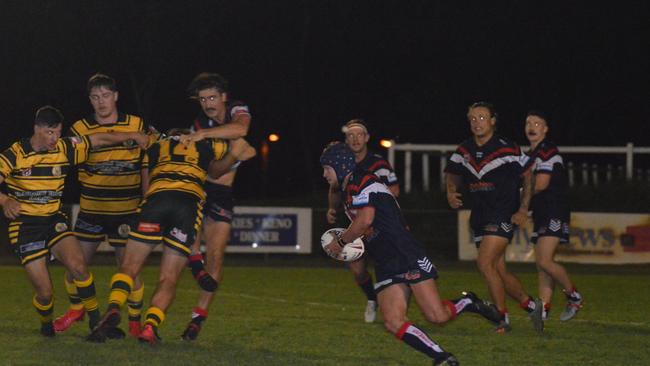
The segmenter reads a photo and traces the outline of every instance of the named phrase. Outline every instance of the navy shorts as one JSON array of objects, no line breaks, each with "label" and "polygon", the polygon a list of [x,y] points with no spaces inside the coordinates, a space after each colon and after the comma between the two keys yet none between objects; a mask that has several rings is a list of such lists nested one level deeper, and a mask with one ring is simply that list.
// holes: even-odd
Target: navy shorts
[{"label": "navy shorts", "polygon": [[378,293],[388,287],[396,284],[403,283],[410,285],[415,284],[430,279],[438,279],[438,273],[434,264],[430,261],[428,257],[424,256],[409,264],[401,271],[383,271],[379,265],[376,269],[376,281],[374,285],[375,292]]},{"label": "navy shorts", "polygon": [[479,246],[484,236],[491,235],[498,236],[506,238],[509,242],[512,240],[516,226],[510,222],[495,222],[477,226],[472,228],[474,242],[477,247]]},{"label": "navy shorts", "polygon": [[231,223],[232,221],[234,205],[234,200],[232,192],[232,187],[224,185],[216,184],[209,182],[207,182],[203,185],[207,195],[203,210],[204,216],[208,217],[214,221],[221,222]]},{"label": "navy shorts", "polygon": [[537,243],[538,238],[546,236],[559,237],[561,245],[569,242],[570,225],[569,220],[557,218],[551,218],[543,217],[541,218],[534,218],[534,228],[531,237],[531,242],[535,244]]}]

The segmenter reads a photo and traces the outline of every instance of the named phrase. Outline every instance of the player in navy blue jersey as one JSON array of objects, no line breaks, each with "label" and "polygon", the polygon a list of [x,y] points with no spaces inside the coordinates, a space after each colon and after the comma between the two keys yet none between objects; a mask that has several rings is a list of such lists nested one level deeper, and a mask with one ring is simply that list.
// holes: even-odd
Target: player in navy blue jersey
[{"label": "player in navy blue jersey", "polygon": [[559,244],[565,244],[569,243],[570,209],[568,195],[568,182],[563,160],[557,147],[546,139],[549,128],[545,115],[538,111],[532,111],[527,114],[525,125],[525,132],[531,146],[530,156],[531,162],[534,166],[534,193],[530,207],[533,213],[534,229],[532,235],[532,240],[535,244],[536,262],[539,275],[539,294],[544,304],[544,310],[543,319],[547,318],[551,303],[555,282],[560,284],[567,299],[567,304],[560,316],[560,320],[567,321],[573,318],[582,306],[583,301],[582,297],[570,279],[564,267],[554,261],[555,252]]},{"label": "player in navy blue jersey", "polygon": [[[367,145],[370,137],[366,123],[360,119],[352,119],[342,127],[342,131],[345,135],[345,142],[354,154],[357,168],[364,170],[378,177],[383,183],[387,185],[392,194],[396,197],[399,195],[399,183],[392,167],[381,155],[374,153],[369,150]],[[372,276],[367,269],[367,262],[365,256],[358,260],[349,263],[349,269],[353,273],[355,281],[366,297],[367,301],[364,316],[365,322],[370,323],[374,322],[376,318],[377,302]],[[336,220],[337,209],[341,206],[341,193],[337,186],[330,186],[328,197],[329,208],[326,215],[328,224],[334,224]]]},{"label": "player in navy blue jersey", "polygon": [[[470,105],[467,115],[473,137],[463,142],[452,155],[445,170],[448,202],[452,208],[457,209],[463,206],[460,188],[462,184],[467,185],[472,206],[470,224],[478,250],[477,265],[486,282],[493,301],[503,315],[497,327],[498,333],[511,330],[505,300],[505,293],[517,300],[522,308],[528,312],[537,331],[543,331],[542,310],[542,301],[533,299],[524,289],[520,281],[506,269],[505,256],[506,248],[513,236],[514,226],[526,223],[530,196],[532,192],[530,171],[523,168],[529,161],[517,145],[495,134],[496,126],[496,114],[492,105],[483,101]],[[523,188],[521,196],[519,190],[523,180]]]},{"label": "player in navy blue jersey", "polygon": [[[223,262],[227,243],[230,238],[230,233],[234,204],[232,189],[239,161],[229,168],[229,171],[217,178],[211,171],[204,185],[207,196],[203,211],[205,217],[201,234],[197,237],[189,263],[191,269],[201,288],[198,304],[192,311],[192,318],[181,337],[186,340],[194,340],[198,335],[202,325],[208,315],[208,308],[213,300],[219,283],[222,279]],[[192,134],[181,136],[181,142],[186,144],[191,141],[198,141],[208,138],[220,138],[235,142],[247,136],[251,120],[251,115],[248,106],[242,102],[229,99],[228,82],[219,74],[211,73],[201,73],[192,80],[188,89],[189,94],[200,103],[201,111],[191,126]],[[238,159],[247,160],[255,155],[255,150],[250,145]],[[205,265],[199,247],[201,237],[205,243],[206,256]],[[224,160],[213,162],[213,164],[223,164]]]},{"label": "player in navy blue jersey", "polygon": [[341,190],[343,203],[351,221],[349,227],[337,238],[325,246],[325,250],[333,256],[337,255],[343,246],[359,237],[363,237],[368,252],[376,261],[375,271],[377,282],[374,286],[386,329],[408,345],[432,358],[435,365],[459,365],[457,359],[450,353],[445,351],[422,330],[407,320],[406,315],[409,299],[412,294],[426,319],[437,324],[442,324],[465,312],[475,312],[494,322],[499,320],[501,316],[496,307],[480,299],[472,293],[466,293],[460,298],[452,301],[441,299],[435,280],[438,276],[437,269],[429,259],[423,247],[411,234],[393,194],[385,184],[374,174],[360,167],[355,167],[354,154],[347,145],[339,142],[329,145],[324,151],[320,159],[323,170],[323,175],[330,185]]}]

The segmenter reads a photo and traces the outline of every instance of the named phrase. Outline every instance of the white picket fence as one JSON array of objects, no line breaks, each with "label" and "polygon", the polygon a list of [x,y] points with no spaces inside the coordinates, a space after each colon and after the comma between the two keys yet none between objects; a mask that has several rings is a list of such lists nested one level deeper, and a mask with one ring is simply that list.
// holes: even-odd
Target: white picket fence
[{"label": "white picket fence", "polygon": [[[413,163],[413,154],[421,154],[422,186],[423,191],[429,191],[431,183],[430,160],[432,155],[439,159],[438,177],[441,191],[445,189],[443,176],[449,154],[456,150],[457,145],[435,144],[415,144],[407,143],[397,144],[393,142],[388,151],[388,159],[391,165],[395,168],[396,152],[403,152],[403,176],[401,183],[406,194],[412,190]],[[634,176],[634,155],[639,154],[650,154],[650,147],[635,147],[632,143],[628,143],[624,146],[559,146],[559,150],[563,156],[574,154],[607,155],[616,154],[625,156],[625,167],[614,167],[611,163],[605,166],[604,180],[609,181],[616,175],[618,170],[624,170],[626,180],[631,180]],[[577,169],[583,183],[588,181],[590,177],[593,184],[598,184],[600,179],[598,172],[604,169],[597,165],[584,163],[576,165],[566,157],[569,182],[571,186],[575,185]],[[529,149],[526,145],[521,149]],[[638,176],[643,172],[637,172]]]}]

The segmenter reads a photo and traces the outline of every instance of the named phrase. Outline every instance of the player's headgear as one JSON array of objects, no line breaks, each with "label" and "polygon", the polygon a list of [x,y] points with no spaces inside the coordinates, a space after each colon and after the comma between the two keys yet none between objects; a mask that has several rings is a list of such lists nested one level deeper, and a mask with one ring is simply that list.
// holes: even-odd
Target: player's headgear
[{"label": "player's headgear", "polygon": [[320,158],[320,162],[321,166],[329,166],[333,168],[336,173],[337,179],[340,184],[346,176],[353,170],[356,164],[354,154],[347,144],[340,142],[332,142],[324,150]]},{"label": "player's headgear", "polygon": [[357,118],[358,119],[353,119],[347,122],[341,129],[343,133],[347,133],[350,129],[355,128],[361,128],[367,135],[368,133],[368,129],[365,121]]}]

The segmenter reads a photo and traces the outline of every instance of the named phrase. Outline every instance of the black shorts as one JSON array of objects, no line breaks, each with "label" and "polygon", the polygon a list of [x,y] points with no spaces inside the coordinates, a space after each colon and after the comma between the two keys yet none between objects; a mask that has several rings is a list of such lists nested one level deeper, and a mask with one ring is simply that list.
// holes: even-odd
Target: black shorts
[{"label": "black shorts", "polygon": [[114,247],[124,247],[126,243],[131,226],[135,223],[136,214],[120,215],[103,215],[80,212],[75,223],[74,229],[75,233],[79,240],[86,242],[97,243],[107,240],[110,245]]},{"label": "black shorts", "polygon": [[203,214],[213,220],[222,222],[231,223],[233,215],[234,201],[232,191],[232,187],[224,185],[211,183],[212,182],[207,182],[203,185],[207,195],[203,210]]},{"label": "black shorts", "polygon": [[534,218],[534,227],[533,232],[531,235],[531,241],[534,245],[537,243],[538,238],[546,236],[559,237],[561,245],[569,242],[570,225],[568,219],[541,217]]},{"label": "black shorts", "polygon": [[411,263],[407,264],[401,271],[385,271],[379,266],[375,268],[376,281],[374,285],[374,290],[377,293],[393,285],[401,283],[405,283],[409,286],[429,279],[438,279],[438,273],[434,264],[425,256]]},{"label": "black shorts", "polygon": [[162,241],[167,246],[185,255],[189,256],[198,230],[201,226],[203,216],[202,212],[202,205],[199,198],[192,194],[178,191],[163,191],[155,193],[143,200],[138,210],[139,215],[129,234],[129,238],[141,242],[154,245],[158,244]]},{"label": "black shorts", "polygon": [[69,228],[68,219],[63,213],[59,212],[50,216],[30,216],[22,215],[9,223],[8,232],[11,246],[23,265],[39,258],[49,256],[51,248],[55,246],[60,240],[68,236],[73,236],[74,234]]},{"label": "black shorts", "polygon": [[498,236],[506,238],[509,242],[512,240],[516,226],[509,221],[507,222],[492,222],[481,225],[474,226],[472,227],[473,239],[474,242],[477,247],[479,246],[484,236],[491,235]]}]

